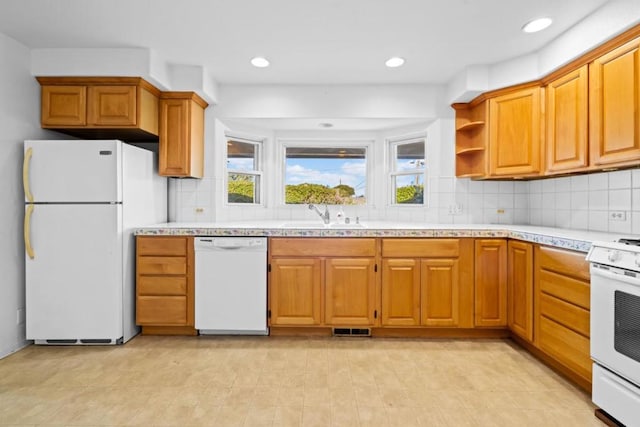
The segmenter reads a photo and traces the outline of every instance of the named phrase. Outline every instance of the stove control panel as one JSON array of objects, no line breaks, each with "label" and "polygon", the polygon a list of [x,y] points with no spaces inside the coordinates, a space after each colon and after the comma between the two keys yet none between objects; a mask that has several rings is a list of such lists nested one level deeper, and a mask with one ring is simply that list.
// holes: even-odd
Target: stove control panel
[{"label": "stove control panel", "polygon": [[631,245],[614,242],[594,242],[586,258],[589,262],[607,266],[610,266],[633,271],[640,271],[640,246]]}]

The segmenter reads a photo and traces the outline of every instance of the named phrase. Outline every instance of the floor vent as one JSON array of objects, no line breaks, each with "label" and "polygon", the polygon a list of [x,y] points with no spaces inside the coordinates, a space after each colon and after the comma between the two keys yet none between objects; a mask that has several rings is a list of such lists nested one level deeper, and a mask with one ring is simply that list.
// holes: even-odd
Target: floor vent
[{"label": "floor vent", "polygon": [[358,336],[367,337],[371,336],[371,330],[368,328],[333,328],[333,336]]}]

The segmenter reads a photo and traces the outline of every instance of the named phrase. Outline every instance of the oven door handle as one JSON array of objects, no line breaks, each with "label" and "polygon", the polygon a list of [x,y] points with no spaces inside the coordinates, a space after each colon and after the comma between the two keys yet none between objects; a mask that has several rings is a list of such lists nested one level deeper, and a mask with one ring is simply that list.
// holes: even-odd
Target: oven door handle
[{"label": "oven door handle", "polygon": [[597,267],[591,267],[591,276],[600,276],[609,279],[626,283],[637,286],[640,286],[640,278],[636,277],[632,277],[621,274],[614,273]]}]

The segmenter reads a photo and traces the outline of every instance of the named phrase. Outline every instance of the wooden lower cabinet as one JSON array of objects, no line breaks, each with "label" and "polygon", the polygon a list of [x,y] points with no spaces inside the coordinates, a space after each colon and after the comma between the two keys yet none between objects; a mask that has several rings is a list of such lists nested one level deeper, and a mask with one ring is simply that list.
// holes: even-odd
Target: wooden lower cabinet
[{"label": "wooden lower cabinet", "polygon": [[420,259],[386,258],[382,262],[382,295],[381,322],[383,326],[418,326],[421,321],[421,300]]},{"label": "wooden lower cabinet", "polygon": [[270,264],[270,291],[269,296],[270,306],[269,313],[271,325],[318,325],[322,324],[321,309],[321,260],[317,258],[278,258],[272,260]]},{"label": "wooden lower cabinet", "polygon": [[533,244],[525,242],[510,240],[507,247],[508,257],[507,281],[508,287],[507,298],[508,314],[507,318],[509,328],[513,333],[530,342],[533,342],[533,300],[534,296],[533,289]]},{"label": "wooden lower cabinet", "polygon": [[178,236],[173,237],[137,236],[136,241],[136,324],[143,326],[143,334],[180,334],[195,335],[194,322],[194,267],[193,238]]},{"label": "wooden lower cabinet", "polygon": [[270,242],[269,281],[269,321],[271,326],[286,326],[365,327],[374,326],[377,321],[377,265],[376,261],[377,239],[371,238],[271,238]]},{"label": "wooden lower cabinet", "polygon": [[375,280],[375,258],[329,258],[324,260],[325,266],[325,324],[330,325],[356,325],[369,326],[374,324],[376,315]]},{"label": "wooden lower cabinet", "polygon": [[475,326],[485,327],[496,327],[507,326],[507,244],[505,239],[476,239],[475,244]]},{"label": "wooden lower cabinet", "polygon": [[590,282],[589,263],[584,259],[587,254],[543,246],[537,246],[535,250],[534,285],[534,330],[534,345],[561,366],[563,370],[575,379],[587,389],[591,384],[590,329]]},{"label": "wooden lower cabinet", "polygon": [[[382,296],[381,319],[382,326],[428,326],[451,327],[472,327],[472,297],[473,285],[470,265],[473,265],[473,239],[382,239]],[[465,266],[463,272],[461,266]]]}]

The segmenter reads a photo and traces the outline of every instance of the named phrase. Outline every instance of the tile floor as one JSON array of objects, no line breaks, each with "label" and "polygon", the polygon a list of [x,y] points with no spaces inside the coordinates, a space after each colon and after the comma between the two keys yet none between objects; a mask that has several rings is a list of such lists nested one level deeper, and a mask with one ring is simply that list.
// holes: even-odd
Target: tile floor
[{"label": "tile floor", "polygon": [[588,396],[574,387],[508,340],[418,340],[411,339],[247,337],[243,338],[138,336],[122,347],[55,347],[31,346],[0,361],[0,425],[33,426],[356,426],[603,426],[593,415],[593,407]]}]

